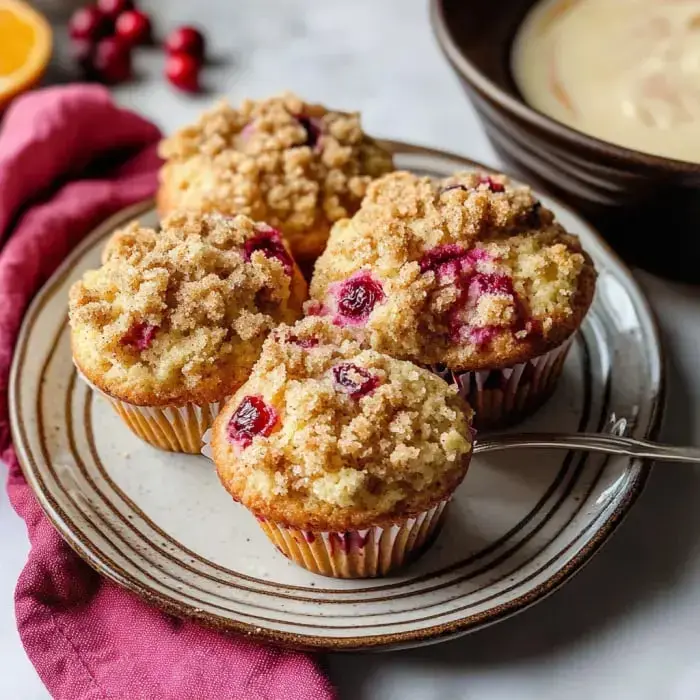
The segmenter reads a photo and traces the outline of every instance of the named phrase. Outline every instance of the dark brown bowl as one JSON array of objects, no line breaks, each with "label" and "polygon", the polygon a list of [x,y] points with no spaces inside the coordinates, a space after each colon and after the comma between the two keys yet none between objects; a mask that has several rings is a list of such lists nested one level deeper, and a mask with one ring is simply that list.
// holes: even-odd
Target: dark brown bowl
[{"label": "dark brown bowl", "polygon": [[506,166],[534,185],[550,191],[566,201],[592,221],[627,261],[672,278],[696,283],[700,282],[700,165],[646,154],[614,145],[586,135],[549,118],[526,104],[515,85],[510,69],[511,46],[517,29],[535,0],[500,0],[482,3],[470,0],[431,0],[431,21],[440,46],[460,78],[482,121],[488,137]]}]

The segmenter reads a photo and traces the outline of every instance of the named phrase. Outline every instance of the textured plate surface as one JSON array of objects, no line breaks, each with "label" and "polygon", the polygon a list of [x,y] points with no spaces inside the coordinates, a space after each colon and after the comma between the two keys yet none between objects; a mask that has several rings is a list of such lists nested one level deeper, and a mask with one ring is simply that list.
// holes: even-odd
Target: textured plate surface
[{"label": "textured plate surface", "polygon": [[[434,547],[417,563],[394,576],[379,580],[343,581],[315,576],[290,563],[270,545],[247,510],[230,501],[206,458],[166,454],[150,448],[131,435],[105,401],[76,380],[70,353],[66,303],[69,286],[87,269],[98,266],[102,246],[113,229],[136,216],[151,226],[158,222],[150,201],[118,214],[89,236],[75,251],[37,297],[26,318],[16,354],[10,388],[15,442],[26,476],[51,520],[68,542],[100,572],[174,614],[193,617],[212,625],[292,646],[322,649],[395,647],[445,639],[497,621],[543,598],[583,566],[619,523],[643,487],[651,466],[634,460],[552,451],[511,452],[477,457],[454,502],[444,528]],[[653,318],[635,281],[590,227],[562,206],[545,196],[541,197],[570,231],[578,233],[601,273],[594,305],[567,361],[563,379],[553,399],[522,427],[527,430],[604,430],[612,413],[633,418],[632,436],[654,436],[660,417],[663,383],[661,350]],[[400,168],[443,175],[472,163],[452,155],[394,143]]]}]

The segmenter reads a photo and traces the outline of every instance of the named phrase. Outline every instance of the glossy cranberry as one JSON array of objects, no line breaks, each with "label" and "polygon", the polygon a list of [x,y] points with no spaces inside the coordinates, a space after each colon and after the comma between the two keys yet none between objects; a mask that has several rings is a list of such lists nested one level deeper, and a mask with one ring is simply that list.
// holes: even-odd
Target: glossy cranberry
[{"label": "glossy cranberry", "polygon": [[337,387],[343,392],[348,394],[353,398],[360,398],[372,392],[379,384],[379,378],[363,368],[351,363],[341,363],[332,368],[333,376]]},{"label": "glossy cranberry", "polygon": [[494,180],[489,176],[482,176],[480,179],[480,184],[486,185],[491,192],[500,193],[505,191],[505,186],[502,184]]},{"label": "glossy cranberry", "polygon": [[109,20],[96,6],[90,5],[78,9],[74,12],[69,21],[69,34],[72,39],[77,40],[84,40],[92,42],[96,42],[110,34],[112,28]]},{"label": "glossy cranberry", "polygon": [[306,133],[306,142],[303,144],[312,148],[315,147],[319,139],[320,133],[320,128],[318,124],[318,120],[303,115],[295,117],[304,129]]},{"label": "glossy cranberry", "polygon": [[79,39],[71,41],[70,53],[75,63],[79,66],[84,77],[89,78],[94,78],[93,59],[94,45],[91,41]]},{"label": "glossy cranberry", "polygon": [[159,329],[158,326],[143,322],[133,325],[125,335],[121,339],[121,344],[132,348],[141,351],[148,349],[151,345]]},{"label": "glossy cranberry", "polygon": [[246,261],[250,261],[253,253],[257,251],[261,252],[268,258],[273,258],[279,260],[288,275],[292,275],[293,264],[292,260],[282,242],[281,235],[277,230],[271,228],[260,231],[257,235],[252,238],[247,240],[244,245],[244,256]]},{"label": "glossy cranberry", "polygon": [[132,68],[130,47],[115,37],[111,37],[102,40],[95,47],[93,58],[93,68],[98,79],[107,84],[114,85],[128,80],[131,76]]},{"label": "glossy cranberry", "polygon": [[199,90],[199,78],[200,64],[197,59],[187,54],[186,53],[169,55],[166,61],[166,76],[170,83],[182,91],[195,93]]},{"label": "glossy cranberry", "polygon": [[203,60],[205,52],[205,40],[203,34],[195,28],[190,26],[184,26],[178,28],[169,34],[166,39],[165,46],[167,52],[171,54],[186,54],[196,58],[200,62]]},{"label": "glossy cranberry", "polygon": [[97,0],[97,6],[102,14],[114,22],[123,13],[134,8],[134,3],[130,0]]},{"label": "glossy cranberry", "polygon": [[360,324],[366,320],[377,303],[381,302],[385,298],[381,284],[365,271],[361,271],[340,284],[337,295],[337,308],[340,316],[351,323]]},{"label": "glossy cranberry", "polygon": [[244,448],[250,445],[255,436],[266,437],[270,435],[278,420],[278,415],[274,408],[266,404],[261,396],[245,396],[229,421],[228,428],[228,435],[231,441]]},{"label": "glossy cranberry", "polygon": [[152,39],[152,29],[150,17],[145,13],[137,10],[128,10],[117,17],[115,28],[115,32],[123,41],[131,46],[141,45],[150,43]]}]

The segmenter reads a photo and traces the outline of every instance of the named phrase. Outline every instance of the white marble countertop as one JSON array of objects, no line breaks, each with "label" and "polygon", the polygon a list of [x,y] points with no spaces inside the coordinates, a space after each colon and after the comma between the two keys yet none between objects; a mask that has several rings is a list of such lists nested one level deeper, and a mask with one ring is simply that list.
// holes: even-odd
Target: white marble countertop
[{"label": "white marble countertop", "polygon": [[[520,615],[481,632],[447,644],[410,651],[376,654],[331,655],[326,660],[331,676],[346,700],[441,700],[454,699],[487,700],[697,700],[700,696],[700,545],[700,470],[692,467],[659,465],[646,491],[618,533],[585,570],[552,597]],[[141,5],[151,10],[156,24],[164,30],[178,23],[195,21],[205,27],[218,63],[205,74],[211,93],[193,99],[177,93],[160,77],[163,58],[157,51],[142,52],[136,61],[141,81],[116,89],[117,100],[145,114],[167,131],[192,119],[219,92],[236,101],[246,96],[262,96],[289,88],[308,98],[343,108],[362,110],[366,130],[374,134],[446,149],[494,164],[496,159],[458,83],[437,48],[430,31],[426,0],[327,0],[313,3],[303,0],[180,0],[167,2],[143,1]],[[638,275],[660,318],[669,358],[669,398],[665,436],[670,441],[700,444],[700,289],[673,285],[642,273]],[[4,490],[0,490],[0,537],[3,541],[0,585],[0,698],[11,700],[43,700],[49,697],[24,653],[14,625],[13,589],[29,548],[24,527],[9,506]],[[40,5],[55,6],[62,0],[44,0]],[[66,49],[59,37],[59,52]]]}]

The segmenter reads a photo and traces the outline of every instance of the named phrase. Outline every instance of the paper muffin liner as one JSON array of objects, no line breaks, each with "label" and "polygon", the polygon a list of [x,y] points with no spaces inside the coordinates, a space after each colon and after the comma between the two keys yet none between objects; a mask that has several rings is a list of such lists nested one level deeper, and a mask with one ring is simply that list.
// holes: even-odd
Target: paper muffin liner
[{"label": "paper muffin liner", "polygon": [[192,454],[199,454],[202,448],[202,437],[210,427],[226,401],[204,404],[189,403],[179,406],[162,406],[156,407],[140,406],[120,400],[107,394],[96,386],[78,370],[78,374],[89,387],[106,398],[132,432],[146,442],[163,450]]},{"label": "paper muffin liner", "polygon": [[417,559],[435,539],[444,520],[449,498],[420,514],[390,527],[372,527],[361,530],[341,532],[312,532],[286,526],[257,517],[260,526],[279,551],[298,565],[316,574],[338,578],[369,578],[382,576]]},{"label": "paper muffin liner", "polygon": [[450,383],[456,384],[460,393],[468,402],[474,410],[474,427],[479,430],[501,428],[516,424],[535,412],[553,393],[560,377],[569,350],[573,342],[573,336],[561,345],[545,354],[533,358],[523,363],[516,364],[506,368],[492,369],[464,372],[454,372],[442,366],[431,366],[431,370]]}]

